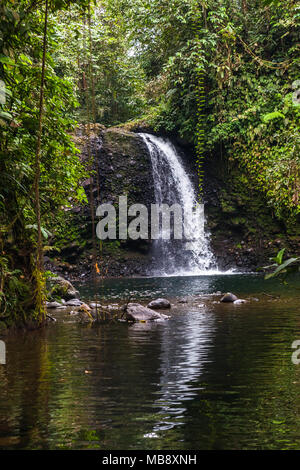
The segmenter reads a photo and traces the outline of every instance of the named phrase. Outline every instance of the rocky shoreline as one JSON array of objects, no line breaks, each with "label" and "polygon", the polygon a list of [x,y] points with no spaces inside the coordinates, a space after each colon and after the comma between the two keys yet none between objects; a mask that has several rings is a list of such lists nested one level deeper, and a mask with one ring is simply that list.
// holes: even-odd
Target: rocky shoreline
[{"label": "rocky shoreline", "polygon": [[[48,284],[49,288],[48,292],[47,311],[47,320],[48,324],[54,323],[58,321],[66,321],[71,323],[90,324],[108,321],[121,321],[131,323],[138,323],[157,322],[169,320],[173,312],[187,308],[191,309],[196,308],[202,310],[212,304],[229,305],[235,306],[245,304],[249,302],[258,302],[259,298],[251,297],[244,299],[239,298],[234,294],[229,292],[224,294],[220,292],[210,295],[206,295],[177,298],[171,301],[165,298],[157,298],[150,301],[135,302],[130,300],[125,303],[121,301],[109,303],[99,299],[89,300],[80,300],[79,293],[70,282],[58,276],[49,279]],[[65,299],[61,298],[60,295],[64,295]]]}]

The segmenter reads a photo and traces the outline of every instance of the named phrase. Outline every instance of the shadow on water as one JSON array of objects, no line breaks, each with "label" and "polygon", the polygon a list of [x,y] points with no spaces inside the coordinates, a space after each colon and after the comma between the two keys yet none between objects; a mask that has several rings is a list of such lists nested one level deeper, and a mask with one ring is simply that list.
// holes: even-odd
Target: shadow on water
[{"label": "shadow on water", "polygon": [[[123,298],[128,291],[134,291],[144,298],[163,294],[170,297],[205,294],[229,290],[244,296],[256,295],[260,300],[237,306],[214,303],[212,298],[204,304],[194,302],[173,305],[170,321],[151,324],[144,323],[134,324],[111,323],[95,327],[88,327],[59,321],[45,330],[9,335],[5,339],[7,347],[7,364],[0,367],[0,448],[5,449],[232,449],[297,449],[300,445],[300,366],[293,365],[291,358],[293,341],[300,338],[300,298],[291,285],[285,290],[275,283],[266,285],[258,276],[245,275],[204,278],[183,278],[139,279],[104,281],[103,291],[107,297]],[[281,298],[271,298],[261,292],[281,294]],[[93,292],[86,286],[80,290],[88,297]]]}]

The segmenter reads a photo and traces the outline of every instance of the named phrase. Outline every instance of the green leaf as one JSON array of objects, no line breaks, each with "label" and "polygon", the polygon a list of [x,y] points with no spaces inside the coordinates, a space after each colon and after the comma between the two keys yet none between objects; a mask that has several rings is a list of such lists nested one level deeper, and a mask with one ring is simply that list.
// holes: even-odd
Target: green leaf
[{"label": "green leaf", "polygon": [[[46,229],[42,227],[41,228],[41,232],[45,239],[49,239],[47,238],[53,234]],[[26,229],[33,229],[37,231],[37,224],[30,224],[25,226]]]},{"label": "green leaf", "polygon": [[262,118],[263,122],[267,123],[272,120],[280,118],[281,119],[285,117],[284,114],[281,113],[277,111],[270,113],[268,113],[262,116]]},{"label": "green leaf", "polygon": [[14,65],[15,64],[14,60],[13,60],[9,57],[5,55],[0,55],[0,62],[6,64],[10,65]]},{"label": "green leaf", "polygon": [[0,111],[0,118],[7,119],[5,120],[10,120],[14,117],[9,113],[4,111]]},{"label": "green leaf", "polygon": [[288,266],[300,260],[300,258],[291,258],[287,260],[284,263],[277,267],[277,269],[272,273],[266,275],[265,278],[266,280],[276,276],[281,273],[283,273]]},{"label": "green leaf", "polygon": [[279,265],[283,264],[282,263],[283,255],[285,251],[285,248],[283,248],[283,249],[279,251],[275,259],[273,260]]},{"label": "green leaf", "polygon": [[32,64],[32,60],[27,56],[25,54],[21,53],[19,57],[19,58],[22,62],[22,63],[26,64],[30,64],[30,65]]}]

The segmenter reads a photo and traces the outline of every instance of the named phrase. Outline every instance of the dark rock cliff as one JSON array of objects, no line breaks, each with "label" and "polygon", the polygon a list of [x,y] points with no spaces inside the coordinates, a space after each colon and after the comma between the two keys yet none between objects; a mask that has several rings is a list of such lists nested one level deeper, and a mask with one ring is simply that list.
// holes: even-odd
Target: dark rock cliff
[{"label": "dark rock cliff", "polygon": [[[90,202],[93,201],[93,211],[101,203],[112,203],[118,211],[119,196],[126,195],[128,199],[128,205],[138,203],[146,205],[148,209],[155,200],[150,156],[142,139],[137,134],[116,128],[107,129],[97,124],[92,130],[90,137],[90,163],[87,142],[82,126],[78,131],[74,139],[81,152],[81,158],[87,168],[93,168],[93,176],[82,183],[90,204],[75,207],[65,212],[66,216],[52,241],[57,250],[51,250],[46,257],[46,264],[49,269],[68,276],[72,279],[89,276],[95,269],[93,255],[92,221]],[[236,267],[240,270],[253,270],[262,265],[282,247],[287,247],[287,255],[300,252],[300,235],[299,224],[288,234],[285,227],[275,218],[260,194],[254,190],[249,193],[245,179],[236,168],[227,169],[224,161],[216,157],[205,161],[204,198],[206,219],[208,228],[211,234],[211,244],[220,268],[225,269]],[[101,244],[97,239],[97,270],[103,276],[120,276],[147,275],[154,261],[151,250],[152,246],[151,240],[106,240]],[[195,157],[191,148],[181,148],[181,154],[189,174],[196,178]]]},{"label": "dark rock cliff", "polygon": [[[84,163],[86,168],[92,168],[93,176],[84,180],[82,184],[88,199],[90,203],[74,207],[65,213],[65,220],[55,235],[53,242],[58,251],[51,251],[46,258],[47,267],[59,273],[67,274],[72,278],[89,276],[94,268],[93,261],[93,246],[91,206],[93,200],[94,215],[99,204],[106,203],[113,203],[118,217],[119,196],[127,196],[129,206],[134,203],[144,204],[149,209],[154,200],[154,190],[151,165],[147,149],[141,138],[137,134],[118,129],[107,129],[99,124],[92,128],[90,139],[90,163],[86,134],[83,127],[79,128],[74,138],[76,144],[81,152],[80,157]],[[144,275],[148,270],[152,260],[151,253],[151,241],[143,240],[104,240],[100,246],[100,241],[96,237],[97,255],[97,263],[100,273],[105,276]],[[95,225],[99,221],[95,216]],[[100,247],[102,251],[100,256]]]}]

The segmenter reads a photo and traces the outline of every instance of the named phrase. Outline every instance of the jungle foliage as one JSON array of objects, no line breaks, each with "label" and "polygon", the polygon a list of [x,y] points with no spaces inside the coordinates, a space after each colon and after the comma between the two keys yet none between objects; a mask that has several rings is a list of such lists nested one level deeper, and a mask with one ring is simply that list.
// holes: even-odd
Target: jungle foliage
[{"label": "jungle foliage", "polygon": [[[33,317],[39,319],[41,308],[36,311],[38,284],[44,282],[37,271],[35,252],[38,229],[35,210],[36,201],[34,192],[35,170],[35,153],[39,123],[39,106],[43,50],[43,35],[45,2],[37,1],[7,1],[1,2],[0,11],[1,26],[0,39],[0,78],[2,82],[0,113],[0,221],[0,266],[1,280],[0,293],[1,319],[9,317],[26,322],[26,312],[34,312]],[[53,225],[53,217],[59,217],[61,207],[70,204],[69,197],[82,200],[84,194],[78,183],[85,172],[79,162],[76,150],[69,133],[74,125],[73,111],[76,104],[76,99],[70,82],[56,73],[53,57],[59,45],[55,38],[53,21],[48,25],[44,98],[43,109],[43,124],[39,186],[42,223],[41,231],[45,241],[50,233],[47,227]],[[57,9],[67,8],[70,2],[50,1],[50,11],[53,15]]]},{"label": "jungle foliage", "polygon": [[[229,166],[239,166],[249,185],[259,189],[276,216],[286,222],[287,228],[291,230],[300,211],[299,103],[299,33],[300,3],[294,0],[281,1],[277,0],[202,0],[105,0],[96,4],[91,22],[92,38],[91,58],[95,85],[96,119],[106,125],[119,125],[128,121],[127,128],[150,127],[156,131],[176,134],[189,143],[197,145],[197,94],[199,90],[199,72],[203,73],[205,98],[203,127],[204,137],[204,149],[208,158],[215,154],[222,154]],[[56,28],[61,47],[56,58],[59,73],[70,78],[76,90],[80,105],[78,117],[86,120],[85,75],[87,60],[85,30],[74,9],[57,18]]]},{"label": "jungle foliage", "polygon": [[197,81],[197,72],[203,71],[205,76],[205,103],[203,128],[207,158],[215,153],[222,154],[229,166],[239,166],[247,179],[248,185],[260,189],[276,216],[284,220],[291,229],[300,210],[300,172],[299,131],[300,102],[297,93],[300,87],[299,76],[299,32],[300,4],[296,1],[265,0],[247,1],[207,0],[203,1],[175,0],[171,2],[162,0],[145,1],[141,0],[120,0],[113,3],[115,15],[121,11],[138,60],[146,76],[144,94],[147,100],[147,110],[139,122],[147,123],[158,131],[168,131],[176,133],[189,142],[196,144],[197,111],[196,107]]},{"label": "jungle foliage", "polygon": [[[63,219],[64,212],[71,202],[85,200],[85,195],[79,184],[86,172],[79,160],[71,135],[77,121],[85,123],[93,120],[108,126],[126,124],[127,128],[147,127],[159,132],[176,134],[190,144],[197,145],[199,125],[197,111],[198,76],[203,74],[205,97],[203,127],[205,156],[221,154],[227,167],[239,166],[244,184],[260,190],[276,216],[286,223],[287,230],[293,231],[300,211],[299,95],[299,32],[300,4],[293,0],[93,0],[2,0],[0,6],[0,78],[1,82],[0,107],[0,227],[0,315],[4,318],[11,312],[20,317],[32,308],[38,318],[39,312],[36,308],[37,269],[35,255],[38,231],[42,235],[45,244],[58,219]],[[38,180],[41,227],[36,219],[36,195],[34,188],[37,172],[35,157],[41,111],[40,98],[46,1],[49,7],[45,63],[44,93],[40,159]]]}]

